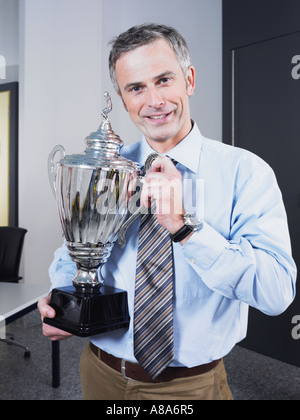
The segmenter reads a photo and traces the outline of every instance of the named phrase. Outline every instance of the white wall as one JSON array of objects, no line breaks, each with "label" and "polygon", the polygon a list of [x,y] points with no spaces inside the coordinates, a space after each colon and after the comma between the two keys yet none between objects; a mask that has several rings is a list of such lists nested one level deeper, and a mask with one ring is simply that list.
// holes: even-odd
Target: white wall
[{"label": "white wall", "polygon": [[19,0],[0,0],[0,55],[5,58],[6,66],[6,79],[0,79],[0,84],[18,81],[18,66],[19,60],[18,53],[19,55],[18,46],[18,12]]},{"label": "white wall", "polygon": [[[191,110],[193,118],[197,121],[200,129],[204,135],[218,140],[222,140],[222,0],[150,0],[103,0],[102,25],[103,59],[104,59],[102,84],[104,88],[113,92],[110,81],[107,63],[110,49],[107,45],[112,38],[132,26],[148,22],[170,25],[178,29],[185,38],[190,48],[193,63],[196,68],[196,89],[195,94],[191,99]],[[113,104],[115,109],[111,118],[114,130],[121,136],[127,145],[140,139],[140,134],[131,122],[116,94],[113,94]]]},{"label": "white wall", "polygon": [[49,186],[47,167],[48,154],[56,144],[63,144],[68,154],[80,152],[85,148],[84,139],[92,131],[98,128],[100,121],[100,113],[102,105],[101,94],[101,67],[100,63],[101,49],[101,35],[100,31],[101,13],[101,1],[95,0],[86,0],[21,0],[20,5],[20,135],[19,146],[19,225],[28,229],[24,250],[24,278],[27,283],[48,282],[48,267],[53,258],[53,252],[62,242],[61,231],[55,201]]},{"label": "white wall", "polygon": [[[222,0],[106,0],[19,0],[0,0],[0,46],[6,47],[6,56],[14,55],[13,64],[19,66],[20,95],[19,182],[19,224],[29,230],[25,242],[22,272],[27,283],[48,282],[48,267],[52,260],[54,250],[62,243],[61,232],[55,202],[49,186],[47,170],[47,158],[53,146],[59,143],[63,144],[68,154],[84,150],[84,138],[99,126],[104,90],[109,90],[113,96],[114,111],[111,115],[114,130],[123,138],[126,144],[139,140],[140,134],[132,124],[119,99],[113,92],[108,74],[107,63],[109,48],[107,44],[113,37],[133,25],[151,21],[173,25],[181,31],[189,43],[198,79],[196,93],[192,100],[192,113],[204,134],[220,140],[222,131],[221,103],[222,51],[222,21],[221,10]],[[12,30],[13,25],[17,25],[17,8],[19,2],[19,46],[15,39],[18,29]],[[2,22],[7,22],[8,15],[13,23],[4,32]]]}]

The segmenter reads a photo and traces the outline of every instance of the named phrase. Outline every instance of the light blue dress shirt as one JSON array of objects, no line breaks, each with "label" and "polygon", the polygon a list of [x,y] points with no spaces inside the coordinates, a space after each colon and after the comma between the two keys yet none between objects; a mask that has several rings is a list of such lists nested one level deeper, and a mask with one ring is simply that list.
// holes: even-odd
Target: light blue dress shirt
[{"label": "light blue dress shirt", "polygon": [[[171,365],[192,367],[219,359],[228,354],[234,346],[246,336],[249,305],[269,315],[274,316],[284,312],[293,300],[295,295],[296,267],[291,255],[291,247],[286,215],[281,194],[272,169],[262,160],[248,151],[226,145],[203,137],[195,123],[191,133],[167,155],[178,162],[177,168],[182,174],[184,187],[183,196],[184,209],[204,219],[204,228],[193,236],[184,246],[178,243],[173,244],[175,268],[174,329],[175,360]],[[92,337],[91,341],[105,351],[125,360],[136,362],[133,351],[133,326],[135,275],[140,221],[138,219],[129,229],[126,236],[127,242],[125,249],[115,244],[111,257],[102,270],[107,285],[113,286],[127,291],[131,321],[129,330],[122,329]],[[49,272],[53,288],[69,285],[77,268],[68,255],[67,247],[63,245],[56,253]],[[144,137],[141,142],[123,149],[122,155],[143,165],[148,155],[153,152]]]}]

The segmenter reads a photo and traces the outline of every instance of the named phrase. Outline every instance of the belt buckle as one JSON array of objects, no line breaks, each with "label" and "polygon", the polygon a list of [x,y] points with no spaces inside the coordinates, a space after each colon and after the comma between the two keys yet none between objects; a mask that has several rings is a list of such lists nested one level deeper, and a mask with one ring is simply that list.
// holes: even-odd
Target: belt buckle
[{"label": "belt buckle", "polygon": [[139,382],[131,378],[127,377],[126,372],[126,360],[122,359],[121,362],[121,371],[122,377],[126,380],[134,381],[135,382]]}]

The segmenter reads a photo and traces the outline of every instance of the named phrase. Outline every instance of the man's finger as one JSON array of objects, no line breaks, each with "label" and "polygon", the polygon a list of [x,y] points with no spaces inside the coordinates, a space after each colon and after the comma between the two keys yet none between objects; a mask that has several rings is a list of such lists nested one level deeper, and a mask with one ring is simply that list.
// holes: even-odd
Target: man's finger
[{"label": "man's finger", "polygon": [[46,337],[50,338],[52,341],[63,340],[72,336],[72,334],[71,334],[59,329],[43,323],[43,335]]},{"label": "man's finger", "polygon": [[42,317],[45,317],[54,318],[56,314],[54,309],[50,306],[49,307],[50,300],[50,296],[48,296],[48,297],[40,299],[40,300],[38,303],[38,308],[40,313]]},{"label": "man's finger", "polygon": [[161,156],[154,160],[154,161],[151,166],[151,171],[154,172],[161,172],[173,174],[171,173],[177,173],[177,170],[171,159],[165,156]]}]

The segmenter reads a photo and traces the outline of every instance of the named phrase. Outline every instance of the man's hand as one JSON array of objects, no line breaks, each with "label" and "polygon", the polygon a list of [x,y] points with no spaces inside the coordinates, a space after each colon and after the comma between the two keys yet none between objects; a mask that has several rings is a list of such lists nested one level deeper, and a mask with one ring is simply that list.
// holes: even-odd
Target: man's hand
[{"label": "man's hand", "polygon": [[141,204],[146,207],[150,207],[152,198],[156,203],[156,210],[158,222],[172,234],[174,234],[180,230],[184,225],[183,216],[185,212],[182,203],[182,176],[168,157],[158,157],[152,164],[150,171],[147,173],[143,187],[141,197]]},{"label": "man's hand", "polygon": [[[72,337],[72,334],[66,332],[53,327],[44,323],[43,324],[43,335],[50,338],[52,341],[63,340]],[[38,303],[38,308],[40,312],[42,321],[43,321],[44,317],[53,318],[56,316],[54,309],[50,306],[49,305],[51,297],[49,294],[46,298],[42,298]]]}]

